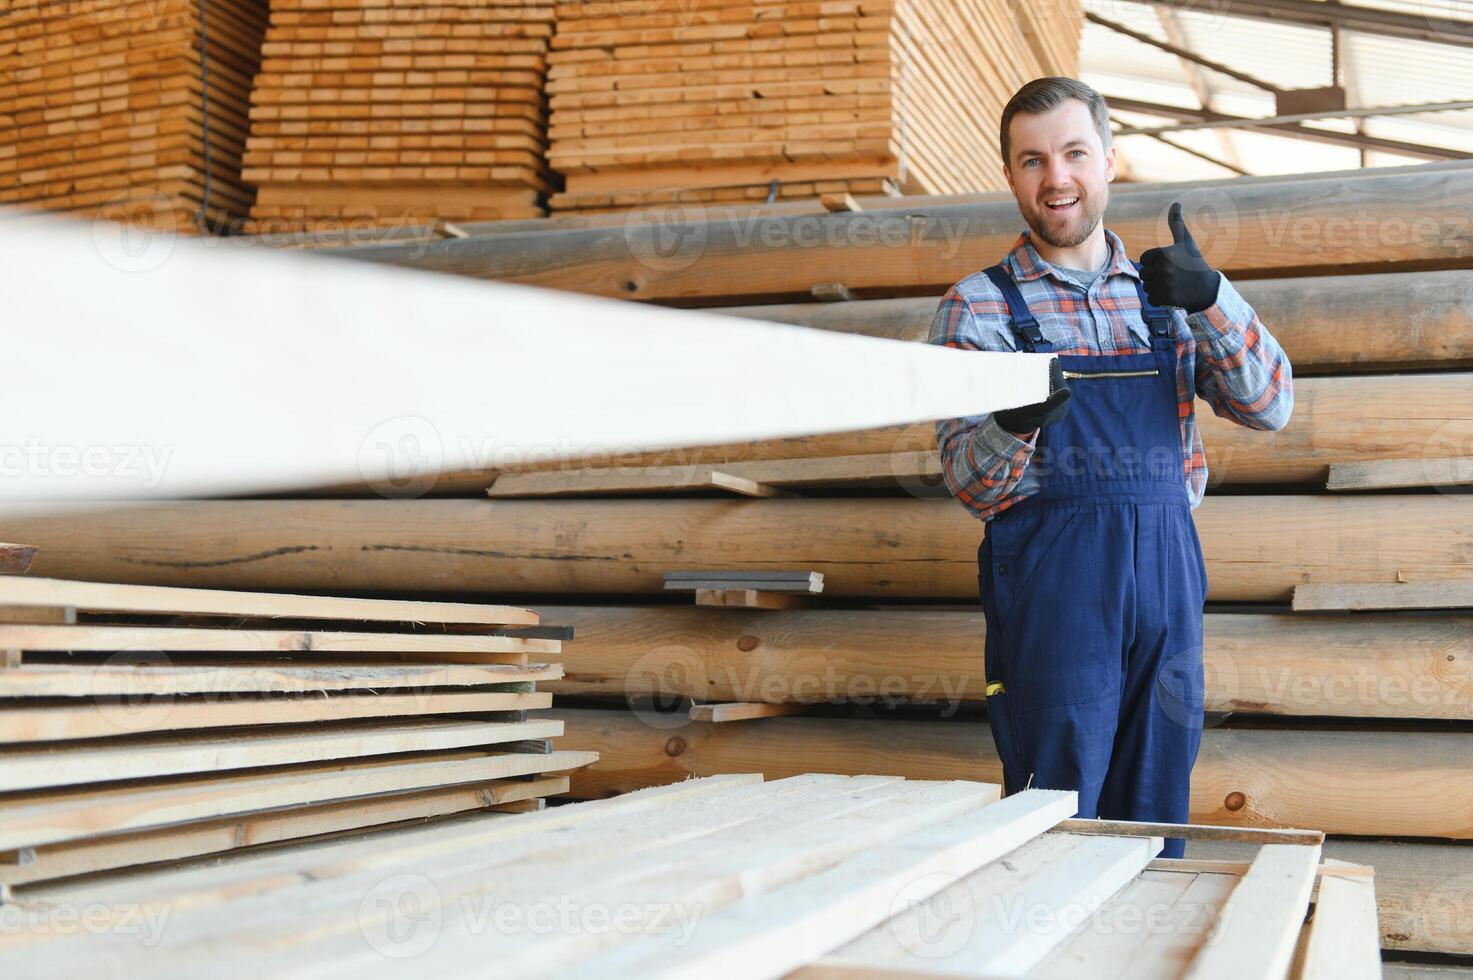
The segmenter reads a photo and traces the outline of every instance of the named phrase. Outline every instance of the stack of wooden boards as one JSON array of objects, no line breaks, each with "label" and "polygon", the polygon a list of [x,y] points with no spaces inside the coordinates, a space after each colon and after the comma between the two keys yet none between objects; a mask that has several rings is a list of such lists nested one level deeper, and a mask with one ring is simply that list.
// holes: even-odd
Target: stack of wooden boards
[{"label": "stack of wooden boards", "polygon": [[997,147],[997,120],[1009,96],[1025,81],[1043,75],[1074,75],[1083,14],[1077,0],[1022,4],[944,0],[741,0],[646,0],[636,5],[560,2],[547,87],[551,112],[549,160],[567,184],[549,203],[554,212],[598,213],[639,206],[749,204],[843,194],[964,193],[1004,187]]},{"label": "stack of wooden boards", "polygon": [[553,0],[273,0],[262,65],[252,96],[246,178],[259,186],[253,228],[265,232],[408,226],[432,220],[507,219],[541,216],[540,196],[550,190],[545,159],[544,61],[553,28]]},{"label": "stack of wooden boards", "polygon": [[[198,976],[202,964],[221,977],[383,975],[408,963],[437,975],[484,974],[491,963],[497,977],[847,977],[856,975],[1092,978],[1279,977],[1367,980],[1379,976],[1372,869],[1321,861],[1313,834],[1268,835],[1248,862],[1154,861],[1163,825],[1103,825],[1074,819],[1074,793],[1031,790],[999,802],[995,784],[810,775],[767,783],[758,776],[717,776],[601,801],[516,816],[479,815],[323,843],[309,843],[224,862],[37,888],[19,906],[32,927],[4,937],[6,964],[27,977],[138,970],[158,978]],[[64,928],[63,913],[77,906],[113,911],[84,932]]]},{"label": "stack of wooden boards", "polygon": [[0,19],[0,203],[31,209],[78,212],[128,222],[144,229],[187,233],[228,227],[246,218],[254,195],[241,174],[251,79],[258,65],[266,17],[266,0],[70,0],[66,3],[17,0]]},{"label": "stack of wooden boards", "polygon": [[594,753],[551,750],[563,723],[527,714],[550,705],[551,695],[534,686],[562,675],[557,659],[565,628],[540,626],[535,613],[503,606],[314,597],[129,586],[0,576],[0,891],[40,881],[480,808],[528,808],[568,789],[566,771],[595,761]]},{"label": "stack of wooden boards", "polygon": [[[975,553],[984,529],[935,482],[934,433],[931,425],[684,451],[586,464],[573,484],[522,488],[547,497],[476,499],[493,475],[452,473],[417,500],[380,500],[368,486],[339,492],[357,499],[219,500],[7,520],[5,537],[40,545],[31,574],[222,588],[536,596],[543,618],[577,628],[556,687],[566,746],[602,752],[599,763],[573,775],[572,794],[586,799],[712,773],[888,772],[920,779],[1001,778],[981,714],[983,621],[977,606]],[[1211,468],[1207,498],[1195,512],[1211,586],[1205,628],[1210,724],[1193,778],[1193,820],[1217,824],[1312,827],[1329,833],[1328,856],[1377,867],[1382,941],[1387,950],[1473,956],[1473,850],[1465,787],[1473,783],[1473,599],[1456,593],[1473,583],[1473,498],[1458,487],[1473,439],[1473,262],[1451,216],[1473,210],[1473,167],[1461,163],[1301,177],[1114,189],[1106,221],[1134,255],[1170,241],[1163,215],[1180,198],[1198,240],[1287,349],[1295,369],[1296,412],[1283,432],[1247,431],[1197,407]],[[350,256],[549,287],[773,318],[920,342],[947,287],[1004,256],[1022,226],[1013,200],[920,201],[889,211],[775,217],[772,236],[717,221],[702,230],[704,254],[692,267],[654,267],[609,246],[608,227],[513,231],[442,242],[433,250],[358,247]],[[766,570],[820,571],[825,587],[806,610],[701,609],[662,590],[665,573]],[[1394,601],[1437,602],[1438,608],[1367,611],[1344,587],[1394,589]],[[740,496],[706,478],[714,471],[799,492],[798,498]],[[782,705],[786,718],[727,708],[695,718],[669,709],[672,703]],[[845,283],[859,301],[799,304],[819,283]],[[1193,210],[1203,201],[1238,219],[1212,228]],[[1313,586],[1324,585],[1340,610],[1308,612]],[[1385,231],[1371,250],[1349,228]],[[491,484],[493,492],[516,489],[508,473]]]}]

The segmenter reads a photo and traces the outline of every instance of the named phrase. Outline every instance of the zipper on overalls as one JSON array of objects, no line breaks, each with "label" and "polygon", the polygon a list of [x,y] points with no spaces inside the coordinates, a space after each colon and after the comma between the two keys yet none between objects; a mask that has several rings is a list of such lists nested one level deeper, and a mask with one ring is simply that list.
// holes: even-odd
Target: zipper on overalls
[{"label": "zipper on overalls", "polygon": [[1145,370],[1083,372],[1063,371],[1063,376],[1066,380],[1094,378],[1114,378],[1160,376],[1160,368]]}]

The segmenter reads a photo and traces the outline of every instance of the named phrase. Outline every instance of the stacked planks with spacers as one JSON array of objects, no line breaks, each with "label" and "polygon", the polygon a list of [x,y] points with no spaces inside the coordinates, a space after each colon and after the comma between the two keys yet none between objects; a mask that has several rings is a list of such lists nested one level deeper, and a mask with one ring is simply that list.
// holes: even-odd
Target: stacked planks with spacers
[{"label": "stacked planks with spacers", "polygon": [[262,65],[253,93],[246,176],[260,187],[252,222],[256,231],[334,231],[342,227],[391,228],[435,220],[492,220],[541,217],[540,197],[548,191],[545,157],[544,59],[553,30],[553,0],[273,0]]},{"label": "stacked planks with spacers", "polygon": [[966,193],[1004,187],[996,143],[996,121],[1010,93],[1033,76],[1074,73],[1083,15],[1077,0],[1053,0],[1018,11],[1001,0],[960,4],[946,0],[645,0],[637,4],[560,2],[547,88],[551,112],[549,162],[567,183],[549,202],[556,212],[597,213],[644,205],[752,204],[833,195]]},{"label": "stacked planks with spacers", "polygon": [[241,179],[241,159],[246,137],[248,96],[266,23],[266,0],[74,0],[64,4],[17,0],[0,20],[0,204],[126,221],[143,228],[187,233],[221,230],[246,217],[254,192]]},{"label": "stacked planks with spacers", "polygon": [[593,752],[553,751],[551,739],[562,734],[563,722],[527,714],[550,706],[552,696],[535,685],[561,676],[560,643],[572,630],[542,625],[529,610],[495,605],[341,598],[115,585],[4,575],[0,585],[0,894],[42,881],[475,810],[541,809],[545,797],[569,790],[567,772],[597,760]]}]

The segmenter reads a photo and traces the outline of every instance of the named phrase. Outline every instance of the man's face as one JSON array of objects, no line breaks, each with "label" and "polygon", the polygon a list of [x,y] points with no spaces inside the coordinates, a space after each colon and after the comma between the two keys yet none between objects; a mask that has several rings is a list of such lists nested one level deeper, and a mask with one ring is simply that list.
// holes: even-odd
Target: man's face
[{"label": "man's face", "polygon": [[1115,178],[1115,149],[1104,150],[1086,104],[1072,97],[1047,113],[1019,113],[1010,120],[1010,156],[1004,171],[1021,212],[1034,234],[1055,248],[1071,248],[1085,241],[1099,224],[1108,203],[1108,183]]}]

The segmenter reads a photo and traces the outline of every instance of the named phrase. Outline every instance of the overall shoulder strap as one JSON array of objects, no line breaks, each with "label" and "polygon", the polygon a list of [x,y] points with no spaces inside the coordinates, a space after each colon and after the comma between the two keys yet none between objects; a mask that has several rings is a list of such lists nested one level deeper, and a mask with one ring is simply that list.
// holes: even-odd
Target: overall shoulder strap
[{"label": "overall shoulder strap", "polygon": [[1027,351],[1034,352],[1041,345],[1046,351],[1050,346],[1044,337],[1037,321],[1031,313],[1016,284],[1002,263],[983,270],[987,276],[1001,292],[1007,303],[1012,321],[1012,326]]},{"label": "overall shoulder strap", "polygon": [[[1173,319],[1169,309],[1153,305],[1148,299],[1141,278],[1136,278],[1134,282],[1141,306],[1142,316],[1149,328],[1153,338],[1170,338],[1173,334]],[[1138,273],[1141,267],[1139,262],[1131,261]]]}]

